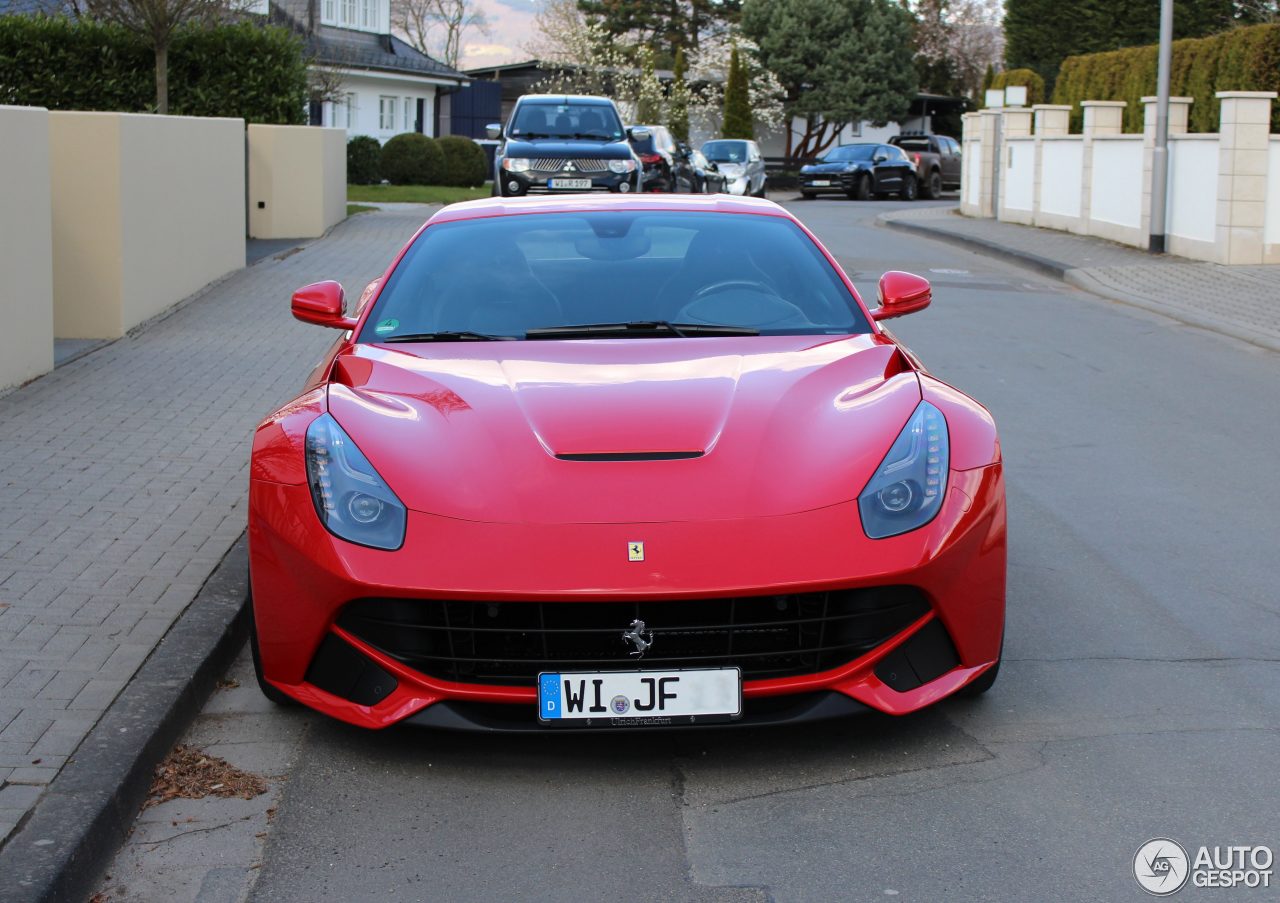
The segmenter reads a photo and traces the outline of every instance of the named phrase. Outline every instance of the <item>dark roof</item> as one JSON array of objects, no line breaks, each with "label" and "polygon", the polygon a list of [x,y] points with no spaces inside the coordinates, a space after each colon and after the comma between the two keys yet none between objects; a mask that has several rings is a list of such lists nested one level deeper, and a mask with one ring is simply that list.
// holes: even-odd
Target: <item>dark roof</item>
[{"label": "dark roof", "polygon": [[[469,81],[467,76],[419,51],[392,34],[377,34],[319,24],[313,0],[272,0],[270,7],[270,22],[288,27],[303,37],[308,53],[322,64],[347,68],[374,70],[428,76],[464,83]],[[314,23],[313,29],[308,27],[309,22]]]},{"label": "dark roof", "polygon": [[68,0],[0,0],[0,15],[25,15],[38,14],[55,15],[68,12],[70,8]]}]

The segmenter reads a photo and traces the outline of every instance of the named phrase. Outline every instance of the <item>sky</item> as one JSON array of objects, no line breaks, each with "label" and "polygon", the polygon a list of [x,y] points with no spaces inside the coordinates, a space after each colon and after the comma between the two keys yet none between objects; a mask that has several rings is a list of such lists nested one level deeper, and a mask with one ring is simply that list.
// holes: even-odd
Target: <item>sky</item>
[{"label": "sky", "polygon": [[537,0],[474,0],[476,6],[484,11],[491,24],[490,34],[485,35],[471,29],[465,36],[460,66],[464,69],[524,60],[530,57],[523,47],[532,37],[533,23]]}]

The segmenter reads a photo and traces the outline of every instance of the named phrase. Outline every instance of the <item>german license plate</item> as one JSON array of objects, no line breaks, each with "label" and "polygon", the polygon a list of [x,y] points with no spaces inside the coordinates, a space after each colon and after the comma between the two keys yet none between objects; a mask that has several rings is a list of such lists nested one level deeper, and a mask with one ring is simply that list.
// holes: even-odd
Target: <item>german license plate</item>
[{"label": "german license plate", "polygon": [[829,180],[814,180],[811,184],[815,187],[828,187],[832,184]]},{"label": "german license plate", "polygon": [[590,190],[592,186],[591,179],[576,179],[554,178],[548,180],[548,187],[552,189]]},{"label": "german license plate", "polygon": [[538,721],[550,726],[607,727],[683,725],[730,721],[741,717],[741,674],[738,668],[656,671],[541,673],[538,682]]}]

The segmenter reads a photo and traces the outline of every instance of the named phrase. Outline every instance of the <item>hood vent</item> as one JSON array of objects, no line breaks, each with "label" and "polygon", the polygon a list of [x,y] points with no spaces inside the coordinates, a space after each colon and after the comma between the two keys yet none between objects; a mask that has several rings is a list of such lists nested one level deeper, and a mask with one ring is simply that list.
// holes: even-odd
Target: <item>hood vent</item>
[{"label": "hood vent", "polygon": [[704,451],[661,451],[653,452],[584,453],[580,454],[563,453],[555,455],[557,459],[568,461],[597,462],[656,461],[693,459],[703,456]]}]

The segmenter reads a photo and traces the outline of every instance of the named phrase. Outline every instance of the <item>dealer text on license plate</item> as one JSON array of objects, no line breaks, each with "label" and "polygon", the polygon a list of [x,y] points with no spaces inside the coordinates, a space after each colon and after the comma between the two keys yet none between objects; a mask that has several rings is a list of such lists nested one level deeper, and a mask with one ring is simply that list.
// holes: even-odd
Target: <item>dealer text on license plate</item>
[{"label": "dealer text on license plate", "polygon": [[561,179],[550,179],[548,184],[550,189],[565,189],[590,190],[592,186],[591,179]]},{"label": "dealer text on license plate", "polygon": [[546,725],[601,726],[671,725],[731,721],[741,716],[741,674],[738,668],[656,671],[544,673],[539,675],[538,692],[539,720]]}]

